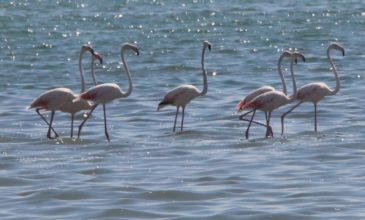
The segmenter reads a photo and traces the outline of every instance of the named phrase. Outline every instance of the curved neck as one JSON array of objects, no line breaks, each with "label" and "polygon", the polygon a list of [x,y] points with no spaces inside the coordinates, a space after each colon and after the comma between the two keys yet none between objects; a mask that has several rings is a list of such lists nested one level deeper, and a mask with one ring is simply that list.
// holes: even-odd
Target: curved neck
[{"label": "curved neck", "polygon": [[339,78],[338,73],[334,64],[330,55],[330,49],[331,48],[327,49],[327,56],[330,64],[334,73],[336,81],[336,85],[335,89],[331,90],[330,95],[334,95],[339,91],[340,87],[340,82]]},{"label": "curved neck", "polygon": [[125,63],[124,54],[125,48],[122,48],[121,54],[122,62],[128,78],[128,88],[127,92],[123,93],[122,92],[120,97],[126,97],[130,95],[132,91],[133,87],[130,73],[126,62]]},{"label": "curved neck", "polygon": [[282,57],[281,55],[278,61],[278,72],[281,79],[282,84],[283,88],[283,92],[286,96],[287,94],[287,89],[284,77],[283,76],[282,70],[281,68],[281,64],[283,59],[283,55]]},{"label": "curved neck", "polygon": [[96,78],[94,71],[94,67],[95,59],[94,60],[93,56],[91,56],[91,74],[93,81],[94,86],[96,86],[97,85]]},{"label": "curved neck", "polygon": [[296,98],[297,94],[297,90],[295,77],[294,70],[294,63],[295,57],[292,57],[291,61],[291,65],[290,67],[291,71],[291,75],[293,87],[293,93],[291,97],[289,98],[292,100]]},{"label": "curved neck", "polygon": [[208,90],[207,74],[205,70],[204,64],[204,60],[205,50],[207,48],[203,47],[201,59],[202,70],[203,80],[204,86],[202,92],[199,94],[202,96],[206,94]]},{"label": "curved neck", "polygon": [[79,68],[81,83],[81,90],[80,94],[81,93],[85,91],[85,82],[83,72],[82,60],[84,52],[85,51],[81,51],[79,57]]}]

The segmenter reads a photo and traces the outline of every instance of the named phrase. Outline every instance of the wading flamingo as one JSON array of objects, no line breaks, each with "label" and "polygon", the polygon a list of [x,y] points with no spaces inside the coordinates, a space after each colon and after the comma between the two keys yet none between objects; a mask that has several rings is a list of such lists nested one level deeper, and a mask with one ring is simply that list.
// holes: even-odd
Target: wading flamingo
[{"label": "wading flamingo", "polygon": [[[89,110],[93,107],[93,103],[83,99],[79,99],[77,100],[67,101],[61,106],[60,111],[71,114],[71,132],[70,136],[72,139],[73,135],[73,125],[75,113],[76,113],[82,110]],[[97,59],[102,65],[102,59],[101,55],[95,52],[92,55],[91,69],[91,73],[93,81],[94,86],[97,84],[96,81],[94,70],[94,64]],[[84,92],[85,84],[83,77],[81,77],[82,81],[81,91],[80,93]],[[80,73],[82,73],[82,68],[80,65]],[[75,99],[77,98],[77,94],[75,94]],[[80,75],[83,76],[83,74]]]},{"label": "wading flamingo", "polygon": [[333,43],[328,46],[327,51],[327,57],[332,69],[335,76],[336,83],[336,87],[332,90],[326,84],[322,82],[316,82],[307,84],[303,86],[298,90],[296,98],[299,102],[295,105],[288,111],[281,116],[282,130],[282,135],[284,132],[284,119],[286,115],[287,115],[304,102],[312,102],[314,106],[314,130],[317,131],[317,104],[320,100],[326,96],[335,95],[339,91],[340,87],[340,82],[339,78],[338,73],[330,55],[330,51],[333,49],[341,51],[343,56],[345,56],[345,51],[343,47],[337,43]]},{"label": "wading flamingo", "polygon": [[[74,93],[68,88],[61,87],[59,88],[52,89],[43,93],[35,99],[32,102],[27,108],[28,109],[35,108],[37,113],[42,119],[49,127],[47,134],[47,138],[51,139],[59,137],[58,135],[52,126],[53,118],[54,120],[55,111],[61,110],[63,105],[66,103],[71,103],[76,97],[75,93]],[[80,53],[79,66],[80,70],[81,82],[81,88],[84,89],[84,81],[81,61],[83,56],[85,52],[89,51],[93,56],[94,52],[90,45],[83,45],[81,48]],[[49,123],[40,112],[40,110],[51,111],[51,116]],[[54,137],[51,136],[51,129],[54,133]]]},{"label": "wading flamingo", "polygon": [[[250,121],[245,135],[247,139],[249,135],[249,130],[255,114],[256,110],[260,110],[266,112],[267,116],[266,125],[267,128],[266,137],[273,136],[273,132],[269,130],[270,126],[271,113],[276,109],[291,102],[295,99],[297,91],[294,70],[294,62],[297,58],[301,58],[305,61],[304,55],[298,52],[292,52],[291,66],[290,67],[291,71],[291,75],[293,87],[293,94],[289,97],[280,91],[272,91],[264,93],[258,96],[244,106],[243,106],[242,110],[249,109],[253,109],[253,113],[251,117]],[[240,117],[244,118],[245,114]]]},{"label": "wading flamingo", "polygon": [[[271,86],[263,86],[253,91],[252,91],[243,99],[236,105],[236,108],[238,112],[242,111],[243,106],[244,106],[256,97],[264,93],[272,91],[275,91],[275,88]],[[292,53],[288,50],[284,50],[280,56],[278,60],[277,66],[283,89],[283,93],[286,95],[287,94],[287,90],[281,66],[282,66],[282,62],[284,58],[290,58],[292,57]],[[240,116],[240,120],[248,121],[249,120],[243,118],[243,117],[252,112],[254,111],[250,109],[250,111]],[[251,122],[257,124],[258,124],[266,127],[266,126],[265,124],[260,123],[253,121]],[[265,113],[265,118],[267,121],[267,112],[263,112]],[[271,127],[267,127],[269,129],[269,132],[272,132]]]},{"label": "wading flamingo", "polygon": [[131,93],[133,88],[132,83],[131,76],[124,58],[124,52],[128,49],[134,51],[139,56],[139,51],[137,46],[129,43],[124,43],[121,48],[121,56],[122,62],[126,72],[128,79],[129,86],[127,92],[123,92],[117,84],[113,83],[108,83],[100,84],[91,88],[85,92],[81,93],[78,98],[73,101],[77,101],[80,99],[89,100],[95,103],[91,109],[90,113],[88,115],[82,122],[79,127],[78,132],[78,137],[80,137],[81,130],[83,126],[88,119],[91,114],[99,104],[103,104],[104,118],[104,124],[105,134],[108,141],[110,141],[109,135],[107,130],[106,111],[105,104],[115,99],[128,97]]},{"label": "wading flamingo", "polygon": [[173,132],[175,132],[177,118],[180,106],[181,108],[182,106],[182,112],[181,131],[183,131],[184,116],[185,108],[188,103],[195,98],[200,96],[204,96],[207,92],[208,89],[207,74],[204,67],[204,57],[206,48],[210,49],[211,51],[211,45],[208,41],[204,41],[203,44],[201,59],[202,72],[204,85],[203,89],[201,92],[195,87],[196,86],[184,84],[186,85],[181,85],[169,91],[158,105],[157,111],[168,105],[176,106],[177,107],[176,112],[174,123]]}]

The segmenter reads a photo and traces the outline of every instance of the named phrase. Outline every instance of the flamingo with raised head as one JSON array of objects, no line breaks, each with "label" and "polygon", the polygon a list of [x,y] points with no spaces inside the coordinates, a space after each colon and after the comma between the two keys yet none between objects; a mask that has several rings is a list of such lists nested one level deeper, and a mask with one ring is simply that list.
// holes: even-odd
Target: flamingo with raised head
[{"label": "flamingo with raised head", "polygon": [[[73,125],[75,113],[76,113],[82,110],[90,110],[93,106],[94,104],[86,100],[82,99],[77,99],[79,100],[73,100],[65,102],[62,106],[61,105],[60,111],[71,114],[71,132],[70,136],[72,139],[73,135]],[[103,61],[101,55],[95,52],[94,53],[93,55],[92,53],[91,74],[93,81],[94,86],[97,85],[94,70],[94,62],[98,60],[101,65]],[[82,81],[81,91],[80,93],[84,92],[85,84],[83,77],[81,77]],[[80,73],[82,73],[82,68],[81,66],[80,69]],[[78,96],[75,93],[75,97],[74,99]]]},{"label": "flamingo with raised head", "polygon": [[139,56],[139,50],[137,46],[133,44],[129,43],[124,43],[121,48],[121,57],[123,65],[127,75],[128,79],[129,86],[127,92],[123,92],[121,88],[117,84],[113,83],[108,83],[100,84],[91,88],[85,92],[81,93],[78,98],[74,100],[75,102],[81,99],[92,101],[94,104],[90,112],[86,118],[82,122],[79,127],[78,132],[78,137],[80,137],[81,131],[85,123],[89,118],[91,114],[99,104],[103,104],[104,118],[104,128],[106,137],[109,142],[110,140],[107,128],[106,113],[106,109],[105,104],[115,99],[128,97],[131,94],[133,87],[130,73],[126,61],[125,63],[124,54],[125,50],[130,50],[134,51]]},{"label": "flamingo with raised head", "polygon": [[336,43],[331,43],[327,49],[327,57],[334,74],[336,82],[336,85],[334,89],[330,89],[325,83],[321,82],[316,82],[307,84],[303,86],[298,90],[296,98],[299,102],[281,116],[282,130],[282,136],[284,132],[284,119],[286,115],[287,115],[304,102],[312,102],[314,106],[314,130],[317,131],[317,104],[323,97],[328,96],[335,95],[340,89],[340,81],[337,70],[334,64],[330,55],[331,50],[339,50],[345,57],[345,50],[340,44]]},{"label": "flamingo with raised head", "polygon": [[[51,139],[59,137],[58,136],[57,132],[53,129],[52,124],[54,117],[56,111],[61,110],[63,105],[66,103],[72,103],[75,98],[76,98],[76,94],[68,88],[61,87],[59,88],[52,89],[43,93],[31,102],[27,109],[35,108],[37,113],[45,123],[49,126],[47,134],[47,138]],[[79,65],[81,80],[81,89],[85,88],[84,87],[84,80],[82,66],[81,62],[83,56],[85,52],[89,51],[93,55],[95,50],[89,45],[86,44],[81,47],[80,52]],[[49,123],[45,118],[40,112],[40,110],[51,111],[51,116]],[[55,135],[53,138],[51,135],[51,129]]]},{"label": "flamingo with raised head", "polygon": [[204,41],[202,49],[201,61],[203,80],[204,86],[202,91],[199,91],[199,89],[192,85],[184,84],[186,85],[181,85],[171,90],[165,95],[163,99],[158,105],[157,111],[168,105],[176,106],[176,111],[174,123],[173,132],[175,132],[177,118],[180,107],[182,107],[181,131],[183,131],[184,118],[185,108],[188,103],[196,97],[203,96],[207,93],[208,89],[207,74],[204,67],[204,57],[206,48],[211,51],[211,45],[208,41]]},{"label": "flamingo with raised head", "polygon": [[253,113],[251,117],[250,121],[245,135],[247,139],[249,135],[249,130],[255,114],[256,110],[260,110],[266,112],[267,116],[266,123],[267,130],[266,137],[273,137],[273,133],[269,130],[270,126],[270,121],[272,112],[276,109],[291,102],[295,99],[297,91],[294,70],[294,62],[297,58],[301,58],[305,61],[304,55],[298,52],[292,52],[291,66],[290,64],[292,82],[293,86],[293,93],[290,97],[280,91],[272,91],[264,93],[254,98],[253,100],[242,107],[243,110],[248,109],[253,109]]},{"label": "flamingo with raised head", "polygon": [[[236,105],[237,112],[240,112],[245,105],[251,101],[256,97],[264,93],[277,90],[274,87],[270,86],[263,86],[253,91],[252,91],[243,99]],[[277,66],[278,70],[279,76],[281,80],[283,92],[285,94],[287,94],[287,90],[284,78],[282,71],[282,62],[284,58],[290,58],[292,57],[292,53],[288,50],[284,50],[280,56],[278,60]],[[249,121],[246,119],[244,119],[245,116],[254,111],[250,109],[250,111],[240,116],[240,120]],[[252,123],[258,124],[266,127],[266,125],[258,122],[252,121]],[[267,121],[267,112],[263,112],[265,113],[265,118]],[[266,128],[270,130],[268,131],[271,132],[271,128],[270,126]]]}]

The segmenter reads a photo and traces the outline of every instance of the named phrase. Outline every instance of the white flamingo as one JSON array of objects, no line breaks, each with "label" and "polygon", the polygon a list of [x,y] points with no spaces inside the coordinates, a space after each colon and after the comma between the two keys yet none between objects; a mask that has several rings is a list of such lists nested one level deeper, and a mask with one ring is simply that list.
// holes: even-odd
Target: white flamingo
[{"label": "white flamingo", "polygon": [[305,61],[304,55],[298,52],[292,52],[291,68],[290,66],[291,71],[291,75],[293,87],[293,94],[289,97],[281,91],[272,91],[264,93],[256,97],[250,102],[243,106],[242,110],[249,109],[253,109],[253,113],[246,131],[246,139],[249,135],[249,130],[255,114],[256,110],[260,110],[266,112],[267,116],[266,125],[267,128],[266,137],[273,136],[273,132],[269,130],[270,126],[271,113],[276,109],[291,102],[295,99],[297,91],[294,70],[294,62],[297,58],[301,58]]},{"label": "white flamingo", "polygon": [[206,48],[210,49],[211,51],[211,45],[208,41],[204,41],[203,44],[201,59],[202,72],[204,85],[203,89],[200,93],[199,89],[192,85],[181,85],[171,90],[165,95],[163,99],[158,105],[157,111],[168,105],[176,106],[176,113],[174,123],[173,132],[175,132],[177,118],[180,106],[181,108],[182,106],[182,113],[181,130],[182,132],[183,128],[185,108],[188,103],[195,98],[200,96],[204,96],[207,93],[208,89],[207,74],[204,67],[204,57]]},{"label": "white flamingo", "polygon": [[106,111],[105,104],[115,99],[128,97],[131,93],[133,88],[131,77],[127,64],[124,58],[124,52],[128,49],[134,51],[139,56],[139,51],[137,46],[129,43],[124,43],[121,48],[121,56],[122,62],[126,72],[128,79],[129,86],[127,92],[123,92],[117,84],[113,83],[108,83],[100,84],[91,88],[85,92],[81,93],[78,98],[74,100],[75,102],[81,99],[88,100],[92,101],[94,104],[90,112],[80,125],[78,131],[78,137],[80,137],[81,131],[83,126],[88,119],[91,114],[99,104],[103,104],[104,118],[104,122],[105,134],[108,141],[110,141],[109,135],[107,130]]},{"label": "white flamingo", "polygon": [[330,55],[330,51],[334,49],[335,50],[339,50],[344,57],[345,53],[345,50],[339,43],[333,43],[328,46],[327,51],[327,56],[335,77],[336,82],[336,86],[334,89],[330,89],[325,83],[321,82],[316,82],[307,84],[303,86],[298,90],[296,98],[299,102],[295,105],[288,111],[281,116],[282,128],[282,135],[284,132],[284,119],[286,115],[287,115],[304,102],[312,102],[314,106],[314,130],[317,131],[317,104],[320,100],[326,96],[335,95],[340,89],[340,81],[337,70],[334,64]]},{"label": "white flamingo", "polygon": [[[58,135],[54,129],[53,130],[52,123],[54,118],[55,112],[62,109],[64,110],[63,105],[67,103],[72,103],[76,96],[76,94],[68,88],[61,87],[59,88],[52,89],[43,93],[31,102],[27,109],[35,108],[37,113],[42,119],[49,127],[47,134],[47,137],[50,139],[59,137]],[[79,66],[80,70],[81,82],[81,88],[84,89],[84,82],[82,66],[82,58],[85,52],[89,51],[93,56],[94,51],[90,45],[83,45],[80,50]],[[49,123],[40,112],[40,110],[51,111],[51,116]],[[54,137],[51,136],[51,129],[54,133]]]},{"label": "white flamingo", "polygon": [[[252,91],[243,99],[236,105],[236,108],[238,112],[242,111],[242,108],[256,97],[264,93],[277,90],[274,87],[270,86],[263,86],[253,91]],[[292,57],[292,53],[288,50],[284,50],[280,56],[278,60],[277,66],[279,75],[282,85],[284,94],[287,94],[287,90],[286,85],[282,71],[282,62],[284,58],[290,58]],[[250,111],[240,116],[240,120],[242,120],[246,121],[247,120],[243,117],[250,113],[254,111],[250,109]],[[251,122],[266,127],[266,125],[255,121]],[[263,112],[265,113],[265,118],[267,121],[267,112]],[[270,133],[271,131],[271,127],[267,127]]]}]

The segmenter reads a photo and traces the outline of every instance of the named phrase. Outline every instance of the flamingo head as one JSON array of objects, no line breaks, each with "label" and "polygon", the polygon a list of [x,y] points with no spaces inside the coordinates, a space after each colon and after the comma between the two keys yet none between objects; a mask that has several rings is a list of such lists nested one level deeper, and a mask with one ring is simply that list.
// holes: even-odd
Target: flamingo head
[{"label": "flamingo head", "polygon": [[203,48],[208,48],[210,52],[212,45],[211,47],[211,43],[210,42],[205,40],[203,43]]},{"label": "flamingo head", "polygon": [[94,51],[91,45],[89,44],[86,44],[82,45],[81,49],[81,53],[86,53],[84,52],[88,51],[92,54],[94,54]]},{"label": "flamingo head", "polygon": [[122,51],[125,49],[129,49],[134,51],[138,56],[139,54],[139,50],[137,45],[130,43],[124,43],[122,46]]},{"label": "flamingo head", "polygon": [[100,54],[96,52],[94,52],[93,57],[93,61],[98,60],[99,60],[100,64],[103,64],[103,59],[101,55],[102,54]]},{"label": "flamingo head", "polygon": [[345,56],[345,51],[344,47],[343,47],[338,43],[334,42],[333,44],[332,42],[328,48],[328,50],[333,49],[335,49],[341,51],[343,56]]},{"label": "flamingo head", "polygon": [[296,51],[294,52],[293,53],[293,57],[296,64],[299,57],[300,58],[304,61],[302,62],[305,62],[305,57],[303,53]]}]

